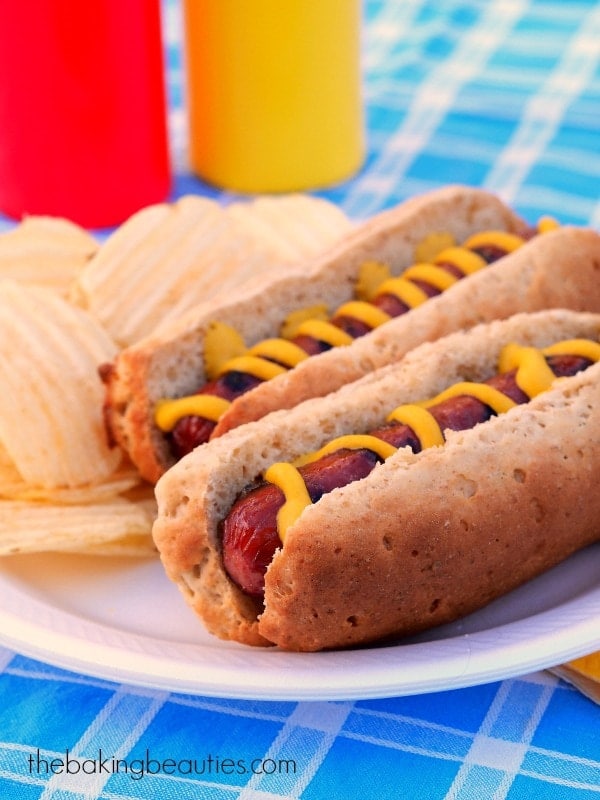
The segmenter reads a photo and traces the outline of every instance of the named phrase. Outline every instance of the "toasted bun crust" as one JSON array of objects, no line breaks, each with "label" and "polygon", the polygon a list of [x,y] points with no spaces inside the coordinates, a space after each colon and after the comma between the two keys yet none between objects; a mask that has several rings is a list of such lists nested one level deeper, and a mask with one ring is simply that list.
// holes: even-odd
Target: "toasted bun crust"
[{"label": "toasted bun crust", "polygon": [[[522,234],[526,224],[496,197],[482,190],[460,186],[451,186],[410,200],[371,219],[355,229],[337,246],[302,269],[287,270],[282,278],[265,277],[245,283],[233,298],[230,292],[193,309],[176,322],[159,328],[153,335],[122,351],[115,363],[102,371],[107,387],[106,419],[113,438],[127,453],[147,480],[154,482],[174,462],[164,437],[153,423],[155,402],[164,397],[177,397],[197,391],[205,383],[203,340],[209,324],[215,320],[235,326],[249,345],[278,334],[280,325],[291,311],[325,302],[332,311],[351,297],[361,264],[370,258],[388,263],[394,274],[400,274],[413,263],[416,246],[431,232],[448,232],[460,242],[473,233],[488,229],[500,229]],[[420,323],[421,312],[429,303],[412,312],[411,334],[406,345],[394,348],[393,357],[397,358],[417,343],[466,325],[473,316],[470,309],[458,310],[453,300],[454,287],[443,294],[437,323]],[[225,429],[276,407],[295,405],[296,399],[321,393],[318,372],[316,385],[310,376],[301,378],[288,392],[286,383],[273,395],[279,399],[272,402],[260,395],[249,406],[246,402],[223,423]],[[366,368],[358,372],[344,361],[338,369],[336,361],[325,390],[330,391],[362,374],[382,359],[367,357]],[[374,343],[375,351],[381,347],[379,336]],[[480,318],[489,318],[483,310]]]},{"label": "toasted bun crust", "polygon": [[274,461],[291,460],[341,434],[366,431],[380,424],[393,406],[430,397],[459,380],[483,380],[495,373],[500,348],[510,341],[540,347],[560,339],[583,336],[600,339],[600,315],[557,310],[514,316],[421,345],[403,359],[333,393],[242,426],[185,457],[162,477],[156,488],[159,512],[153,534],[166,571],[214,635],[250,644],[276,644],[285,649],[304,650],[344,647],[416,632],[470,613],[600,538],[597,476],[600,465],[600,364],[561,382],[531,401],[470,430],[449,435],[446,445],[414,454],[405,447],[363,480],[327,494],[301,514],[267,571],[264,608],[237,590],[222,569],[218,527],[240,491]]}]

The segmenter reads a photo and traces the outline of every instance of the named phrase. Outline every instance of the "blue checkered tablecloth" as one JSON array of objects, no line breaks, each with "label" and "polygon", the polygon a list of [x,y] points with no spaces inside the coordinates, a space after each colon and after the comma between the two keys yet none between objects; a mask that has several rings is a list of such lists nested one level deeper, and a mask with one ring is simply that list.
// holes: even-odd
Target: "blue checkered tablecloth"
[{"label": "blue checkered tablecloth", "polygon": [[[481,686],[426,695],[348,702],[285,702],[218,699],[151,690],[71,673],[0,647],[0,798],[10,800],[130,800],[137,798],[192,800],[320,800],[333,797],[427,800],[600,800],[600,707],[549,673],[537,673]],[[550,213],[563,221],[600,227],[600,3],[583,0],[365,0],[364,62],[369,144],[368,160],[353,180],[321,194],[339,204],[352,218],[361,218],[395,204],[409,196],[453,181],[482,186],[497,192],[528,220]],[[175,0],[164,0],[171,138],[176,175],[174,197],[192,191],[225,200],[232,199],[197,180],[186,170],[186,134],[179,8]]]}]

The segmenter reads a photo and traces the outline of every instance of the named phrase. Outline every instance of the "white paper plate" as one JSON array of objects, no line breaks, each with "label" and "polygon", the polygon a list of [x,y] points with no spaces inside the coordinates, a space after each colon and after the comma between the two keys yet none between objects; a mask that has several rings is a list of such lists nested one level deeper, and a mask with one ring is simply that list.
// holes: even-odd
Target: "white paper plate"
[{"label": "white paper plate", "polygon": [[110,680],[192,694],[246,698],[308,700],[372,698],[439,691],[502,679],[549,667],[600,648],[600,545],[578,554],[554,570],[464,620],[394,646],[315,654],[294,654],[224,643],[207,635],[157,562],[72,556],[44,555],[14,557],[0,561],[0,641],[10,648],[61,667]]}]

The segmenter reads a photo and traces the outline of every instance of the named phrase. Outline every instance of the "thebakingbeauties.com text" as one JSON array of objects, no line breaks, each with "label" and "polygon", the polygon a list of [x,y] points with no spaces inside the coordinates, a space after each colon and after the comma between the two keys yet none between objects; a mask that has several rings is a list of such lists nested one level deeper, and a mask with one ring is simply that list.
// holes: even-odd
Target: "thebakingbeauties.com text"
[{"label": "thebakingbeauties.com text", "polygon": [[197,758],[174,759],[170,758],[155,758],[147,749],[142,757],[134,758],[119,758],[113,755],[106,755],[100,748],[94,757],[74,756],[67,750],[59,757],[50,757],[43,755],[38,748],[35,754],[30,754],[27,758],[29,773],[39,775],[76,774],[95,775],[101,774],[108,775],[125,774],[135,780],[140,780],[146,775],[167,775],[185,777],[213,777],[217,776],[246,775],[296,774],[296,761],[289,759],[258,758],[250,760],[241,758],[237,759],[208,755]]}]

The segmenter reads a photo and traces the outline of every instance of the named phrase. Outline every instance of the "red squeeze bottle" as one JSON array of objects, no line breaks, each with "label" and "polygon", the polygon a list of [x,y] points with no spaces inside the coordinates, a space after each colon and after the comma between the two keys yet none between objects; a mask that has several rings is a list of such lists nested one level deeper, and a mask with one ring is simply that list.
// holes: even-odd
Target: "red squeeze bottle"
[{"label": "red squeeze bottle", "polygon": [[170,185],[162,43],[159,0],[84,0],[19,0],[3,3],[0,15],[0,211],[19,220],[24,214],[63,216],[88,228],[117,225],[143,206],[166,199]]}]

